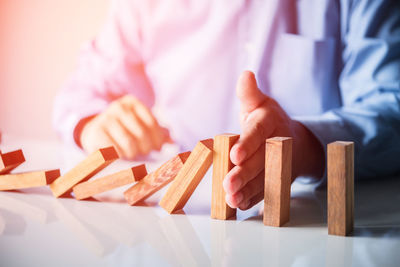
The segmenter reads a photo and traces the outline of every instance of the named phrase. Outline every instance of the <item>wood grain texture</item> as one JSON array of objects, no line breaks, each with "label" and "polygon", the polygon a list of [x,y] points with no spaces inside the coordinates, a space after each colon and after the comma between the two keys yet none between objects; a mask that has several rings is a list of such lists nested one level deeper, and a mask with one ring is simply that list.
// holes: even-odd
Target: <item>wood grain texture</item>
[{"label": "wood grain texture", "polygon": [[289,221],[290,213],[290,197],[292,168],[292,138],[288,137],[275,137],[266,140],[265,175],[264,200],[264,210],[263,221],[264,225],[271,226],[280,227]]},{"label": "wood grain texture", "polygon": [[21,149],[17,150],[2,154],[0,150],[0,175],[9,173],[14,169],[24,162],[25,162],[25,158]]},{"label": "wood grain texture", "polygon": [[350,234],[353,230],[354,222],[354,142],[346,142],[339,141],[328,144],[327,149],[327,173],[328,195],[328,234],[333,235],[345,236]]},{"label": "wood grain texture", "polygon": [[49,184],[53,181],[60,176],[60,169],[55,170],[41,171],[29,172],[13,174],[0,175],[0,190],[12,190],[28,188],[34,187],[45,186]]},{"label": "wood grain texture", "polygon": [[94,152],[64,175],[60,177],[50,184],[50,189],[52,190],[54,197],[59,197],[71,192],[73,187],[80,182],[84,182],[103,169],[118,158],[118,154],[112,145],[111,147],[102,148]]},{"label": "wood grain texture", "polygon": [[140,180],[147,175],[146,165],[142,164],[126,170],[125,170],[99,178],[80,183],[73,187],[73,191],[76,199],[80,200],[88,198],[100,193],[102,193]]},{"label": "wood grain texture", "polygon": [[161,189],[175,178],[178,173],[189,156],[191,152],[186,152],[178,155],[174,157],[166,162],[155,171],[147,175],[141,180],[137,183],[124,192],[124,196],[129,205],[133,205],[139,202],[144,200],[152,195]]},{"label": "wood grain texture", "polygon": [[213,148],[213,139],[206,139],[198,142],[176,177],[159,203],[159,205],[165,209],[168,213],[172,213],[176,211],[180,210],[184,207],[198,185],[212,164]]},{"label": "wood grain texture", "polygon": [[228,134],[221,135],[215,136],[214,141],[213,164],[212,189],[211,212],[211,218],[215,219],[226,220],[236,216],[236,209],[233,209],[228,206],[225,200],[225,191],[223,187],[223,181],[227,173],[231,170],[234,165],[230,160],[230,151],[232,146],[238,139],[240,135]]}]

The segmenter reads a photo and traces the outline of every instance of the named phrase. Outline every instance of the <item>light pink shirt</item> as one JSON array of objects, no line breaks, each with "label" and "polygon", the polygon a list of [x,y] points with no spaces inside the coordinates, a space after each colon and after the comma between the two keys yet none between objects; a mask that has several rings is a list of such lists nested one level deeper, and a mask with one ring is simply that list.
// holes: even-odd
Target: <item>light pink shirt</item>
[{"label": "light pink shirt", "polygon": [[[126,94],[134,95],[151,107],[162,124],[170,129],[172,137],[185,149],[191,149],[197,141],[226,132],[239,133],[239,103],[235,93],[236,81],[242,71],[248,69],[255,72],[261,89],[278,100],[290,115],[316,115],[339,103],[337,91],[333,91],[330,103],[322,100],[328,96],[321,88],[321,84],[328,84],[326,91],[332,91],[332,72],[328,63],[319,73],[314,66],[315,48],[319,49],[318,56],[329,63],[332,59],[325,49],[334,49],[331,42],[322,40],[330,34],[320,22],[323,18],[316,15],[310,22],[314,28],[305,38],[286,33],[291,31],[291,25],[287,23],[286,0],[253,1],[237,0],[123,0],[114,2],[108,19],[101,33],[82,50],[78,68],[56,99],[54,122],[55,127],[65,140],[74,144],[74,129],[81,118],[99,113],[105,109],[110,102]],[[317,13],[325,14],[330,1],[322,1],[326,4],[313,5]],[[308,69],[317,72],[317,80],[306,73]],[[282,63],[282,57],[292,57],[294,61]],[[298,87],[299,83],[304,87],[299,95]],[[314,100],[305,104],[302,98]]]}]

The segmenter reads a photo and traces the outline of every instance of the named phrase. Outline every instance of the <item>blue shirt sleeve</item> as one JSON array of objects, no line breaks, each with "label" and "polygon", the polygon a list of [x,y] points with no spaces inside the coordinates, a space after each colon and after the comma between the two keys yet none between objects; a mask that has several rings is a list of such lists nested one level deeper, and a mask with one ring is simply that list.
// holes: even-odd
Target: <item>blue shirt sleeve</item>
[{"label": "blue shirt sleeve", "polygon": [[342,59],[343,65],[339,79],[342,107],[331,110],[317,117],[298,119],[318,138],[325,149],[327,144],[338,140],[355,142],[355,168],[356,178],[370,178],[390,176],[400,173],[400,1],[370,0],[360,0],[358,1],[341,1],[341,29]]}]

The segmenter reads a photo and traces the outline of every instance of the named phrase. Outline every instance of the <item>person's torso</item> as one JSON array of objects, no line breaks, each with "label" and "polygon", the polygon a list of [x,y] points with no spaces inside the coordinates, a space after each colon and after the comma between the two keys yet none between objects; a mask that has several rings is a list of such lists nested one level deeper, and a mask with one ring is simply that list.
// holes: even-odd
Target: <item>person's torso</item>
[{"label": "person's torso", "polygon": [[165,122],[170,128],[173,136],[187,149],[192,147],[196,141],[225,132],[239,132],[239,103],[235,93],[236,81],[242,71],[251,70],[255,72],[261,90],[277,100],[290,116],[303,116],[316,115],[340,105],[340,99],[337,80],[340,67],[340,14],[338,1],[332,0],[275,0],[271,1],[257,0],[211,0],[207,1],[185,0],[172,0],[168,1],[154,0],[140,3],[143,41],[141,51],[149,78],[156,94],[155,104]]}]

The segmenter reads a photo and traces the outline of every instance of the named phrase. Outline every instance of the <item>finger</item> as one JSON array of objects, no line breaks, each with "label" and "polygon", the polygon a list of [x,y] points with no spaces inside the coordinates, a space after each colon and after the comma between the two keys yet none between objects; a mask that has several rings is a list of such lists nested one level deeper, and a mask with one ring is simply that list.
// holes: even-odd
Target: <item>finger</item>
[{"label": "finger", "polygon": [[227,194],[234,194],[244,187],[247,183],[253,179],[264,169],[265,155],[265,146],[259,146],[258,150],[247,160],[243,164],[239,166],[234,166],[228,173],[223,181],[223,185],[224,189]]},{"label": "finger", "polygon": [[135,111],[135,105],[140,102],[133,96],[127,95],[118,100],[117,104],[114,108],[114,111],[118,118],[122,123],[125,128],[136,138],[139,151],[142,155],[148,154],[152,150],[153,146],[151,138],[149,135],[149,131],[146,126],[141,120]]},{"label": "finger", "polygon": [[247,204],[252,197],[258,194],[264,190],[264,172],[262,171],[253,179],[244,186],[241,190],[234,194],[233,195],[227,194],[225,199],[228,205],[232,208],[237,208],[246,204]]},{"label": "finger", "polygon": [[135,137],[131,135],[127,129],[123,125],[119,120],[115,119],[116,120],[110,120],[106,127],[106,131],[109,137],[113,142],[115,146],[121,157],[129,159],[133,159],[138,154],[141,152],[138,147]]},{"label": "finger", "polygon": [[82,146],[87,153],[91,153],[103,147],[113,146],[114,144],[113,142],[108,136],[104,129],[101,127],[97,128],[96,126],[96,129],[92,132],[96,134],[90,134],[89,136],[85,136],[81,141]]},{"label": "finger", "polygon": [[168,136],[165,136],[165,132],[163,131],[161,126],[160,126],[150,110],[143,104],[140,101],[136,100],[131,108],[133,108],[135,113],[137,117],[143,125],[145,125],[150,135],[150,138],[152,142],[152,148],[159,150],[164,142],[166,142]]},{"label": "finger", "polygon": [[248,202],[243,203],[238,207],[242,210],[246,210],[251,208],[255,205],[259,203],[260,201],[264,199],[264,191],[260,192],[251,198]]},{"label": "finger", "polygon": [[247,122],[240,137],[231,150],[230,154],[230,158],[233,164],[240,165],[254,154],[260,146],[265,144],[265,139],[273,133],[275,129],[276,124],[270,110],[266,109],[256,109],[251,113]]},{"label": "finger", "polygon": [[124,109],[124,111],[120,113],[118,118],[123,126],[124,126],[129,133],[131,135],[138,141],[136,142],[141,154],[145,154],[149,153],[152,149],[152,142],[149,136],[148,137],[148,132],[147,127],[142,124],[139,118],[137,118],[136,114],[131,111],[132,112],[125,111]]},{"label": "finger", "polygon": [[161,130],[163,134],[165,142],[173,144],[174,142],[174,141],[170,135],[170,133],[168,129],[164,127],[161,127]]},{"label": "finger", "polygon": [[244,71],[241,75],[238,80],[236,89],[237,95],[241,103],[241,108],[243,113],[248,113],[254,110],[259,106],[265,101],[266,97],[258,88],[254,73],[248,71]]}]

